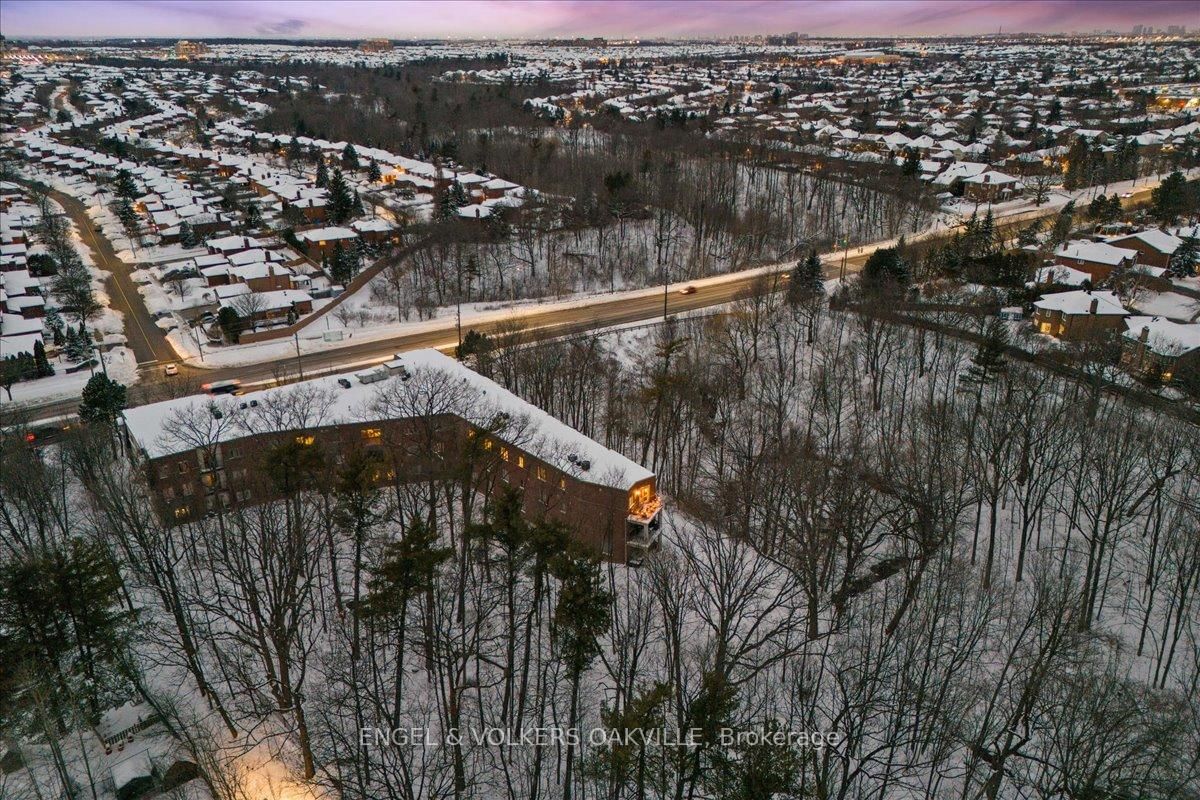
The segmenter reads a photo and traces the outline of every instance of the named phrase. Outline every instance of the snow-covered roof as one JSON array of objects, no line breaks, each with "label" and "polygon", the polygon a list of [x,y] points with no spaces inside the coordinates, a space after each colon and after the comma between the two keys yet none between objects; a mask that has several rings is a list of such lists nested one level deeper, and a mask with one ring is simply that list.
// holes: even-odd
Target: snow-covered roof
[{"label": "snow-covered roof", "polygon": [[1162,317],[1138,316],[1130,316],[1125,321],[1127,328],[1123,335],[1129,339],[1138,340],[1145,334],[1147,347],[1155,353],[1166,356],[1175,357],[1200,348],[1200,323],[1183,324],[1171,321]]},{"label": "snow-covered roof", "polygon": [[1072,259],[1108,265],[1115,266],[1126,260],[1132,261],[1137,259],[1138,254],[1136,250],[1115,247],[1109,244],[1084,240],[1071,240],[1058,248],[1054,253],[1057,258]]},{"label": "snow-covered roof", "polygon": [[1182,243],[1181,239],[1162,230],[1153,228],[1131,234],[1115,237],[1108,240],[1109,243],[1114,245],[1134,239],[1141,241],[1149,247],[1163,254],[1173,254]]},{"label": "snow-covered roof", "polygon": [[[1044,295],[1034,303],[1035,308],[1044,311],[1060,311],[1066,315],[1076,315],[1087,314],[1127,316],[1129,312],[1121,305],[1120,299],[1112,292],[1104,291],[1090,291],[1080,290]],[[1093,312],[1093,302],[1096,306]]]},{"label": "snow-covered roof", "polygon": [[[170,436],[170,419],[215,405],[223,411],[219,425],[214,417],[211,433],[216,441],[231,441],[259,432],[277,429],[270,423],[271,409],[301,397],[310,416],[306,427],[319,427],[415,417],[427,412],[428,399],[436,394],[439,413],[451,413],[482,427],[501,413],[507,414],[514,430],[521,430],[519,441],[512,443],[533,456],[582,481],[626,490],[654,474],[625,456],[598,443],[455,360],[433,349],[408,352],[387,365],[398,376],[405,370],[412,378],[411,396],[422,395],[423,404],[402,399],[411,395],[397,389],[396,377],[365,385],[350,374],[327,376],[228,399],[195,395],[127,409],[123,413],[131,438],[152,458],[188,451],[193,447]],[[350,389],[339,386],[338,379],[350,380]],[[248,399],[257,400],[257,406],[249,406]]]}]

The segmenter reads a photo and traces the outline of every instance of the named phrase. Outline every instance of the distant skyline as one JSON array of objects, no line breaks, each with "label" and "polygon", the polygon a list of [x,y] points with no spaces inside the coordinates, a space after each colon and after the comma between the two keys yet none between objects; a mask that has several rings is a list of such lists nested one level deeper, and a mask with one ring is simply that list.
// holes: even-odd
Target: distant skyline
[{"label": "distant skyline", "polygon": [[4,0],[0,5],[0,28],[6,37],[105,38],[321,38],[350,39],[368,37],[413,38],[711,37],[799,32],[817,36],[906,36],[973,35],[1004,32],[1050,33],[1104,29],[1128,31],[1138,24],[1158,28],[1181,24],[1191,29],[1200,25],[1200,0],[1049,0],[1044,2],[988,0],[672,0],[358,0],[26,0]]}]

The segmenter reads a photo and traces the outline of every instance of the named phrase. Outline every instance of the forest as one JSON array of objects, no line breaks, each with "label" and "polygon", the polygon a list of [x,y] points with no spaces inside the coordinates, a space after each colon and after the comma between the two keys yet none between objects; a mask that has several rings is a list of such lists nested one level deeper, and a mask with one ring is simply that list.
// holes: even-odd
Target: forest
[{"label": "forest", "polygon": [[[327,797],[885,798],[1193,797],[1200,788],[1200,653],[1195,599],[1200,580],[1199,440],[1195,428],[1079,381],[1011,360],[976,342],[828,304],[816,291],[787,303],[782,292],[750,296],[725,313],[554,343],[533,343],[518,329],[492,338],[473,355],[476,368],[581,431],[654,469],[668,502],[663,545],[638,568],[609,565],[570,545],[561,523],[521,519],[519,492],[485,502],[486,467],[431,481],[370,481],[378,465],[287,446],[266,455],[260,480],[272,480],[286,499],[168,528],[152,511],[142,475],[112,455],[112,437],[94,426],[52,451],[33,451],[19,435],[5,435],[0,470],[0,611],[3,725],[47,749],[40,769],[2,789],[8,797],[90,796],[63,788],[87,752],[80,733],[99,710],[132,699],[149,704],[198,766],[209,793],[222,800],[291,796],[298,784]],[[456,390],[437,373],[392,388],[386,402],[442,407]],[[279,421],[319,418],[320,398],[298,389]],[[486,732],[585,731],[583,738],[529,736],[513,747]],[[377,733],[420,729],[421,746]],[[683,732],[690,741],[632,735],[645,730]],[[730,739],[727,732],[783,732],[793,736]],[[184,418],[172,435],[196,435]]]}]

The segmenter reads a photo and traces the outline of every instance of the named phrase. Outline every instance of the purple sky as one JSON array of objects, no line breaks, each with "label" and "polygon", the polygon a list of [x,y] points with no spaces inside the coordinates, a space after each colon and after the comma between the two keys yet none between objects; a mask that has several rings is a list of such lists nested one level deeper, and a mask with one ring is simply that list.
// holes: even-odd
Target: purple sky
[{"label": "purple sky", "polygon": [[391,1],[245,0],[3,0],[0,4],[0,28],[6,36],[113,37],[311,37],[476,38],[598,36],[706,36],[797,31],[817,36],[978,34],[998,31],[1051,32],[1100,29],[1129,30],[1135,25],[1200,27],[1200,0],[858,0],[476,0],[395,0]]}]

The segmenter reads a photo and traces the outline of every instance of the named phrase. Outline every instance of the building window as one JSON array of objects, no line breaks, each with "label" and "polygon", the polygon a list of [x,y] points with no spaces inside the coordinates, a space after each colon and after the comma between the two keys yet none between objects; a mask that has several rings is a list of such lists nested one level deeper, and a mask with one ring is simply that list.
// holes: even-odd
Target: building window
[{"label": "building window", "polygon": [[178,462],[178,472],[181,474],[185,474],[188,470],[188,466],[186,462]]},{"label": "building window", "polygon": [[517,461],[518,467],[524,469],[526,465],[525,458],[523,455],[519,455]]},{"label": "building window", "polygon": [[300,435],[295,437],[296,443],[306,447],[313,445],[315,439],[313,435]]},{"label": "building window", "polygon": [[174,499],[175,493],[173,487],[166,487],[163,491],[163,496],[166,500],[170,500]]},{"label": "building window", "polygon": [[560,477],[559,482],[559,490],[565,492],[567,488],[565,477]]},{"label": "building window", "polygon": [[379,440],[382,436],[382,430],[379,428],[367,428],[362,430],[362,438],[369,440]]},{"label": "building window", "polygon": [[240,502],[244,502],[250,500],[250,491],[245,489],[239,490],[236,494],[236,499]]},{"label": "building window", "polygon": [[484,450],[489,451],[493,449],[494,442],[490,438],[484,440]]},{"label": "building window", "polygon": [[187,497],[189,497],[193,494],[194,490],[193,485],[189,483],[185,483],[181,488],[182,494]]},{"label": "building window", "polygon": [[536,475],[539,480],[543,481],[547,480],[547,472],[546,468],[542,466],[538,466],[536,469]]},{"label": "building window", "polygon": [[500,447],[500,456],[503,461],[507,462],[510,458],[510,453],[508,447]]},{"label": "building window", "polygon": [[170,477],[169,467],[166,465],[161,465],[158,470],[158,477],[161,479],[166,479]]},{"label": "building window", "polygon": [[186,506],[182,506],[175,508],[174,513],[176,518],[184,518],[188,516],[189,512],[189,508]]}]

